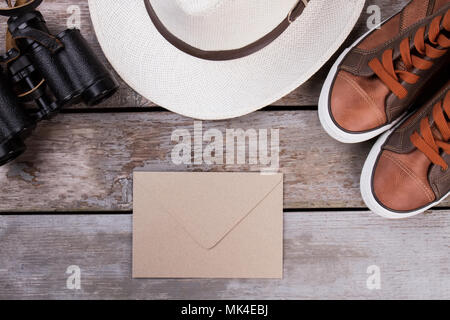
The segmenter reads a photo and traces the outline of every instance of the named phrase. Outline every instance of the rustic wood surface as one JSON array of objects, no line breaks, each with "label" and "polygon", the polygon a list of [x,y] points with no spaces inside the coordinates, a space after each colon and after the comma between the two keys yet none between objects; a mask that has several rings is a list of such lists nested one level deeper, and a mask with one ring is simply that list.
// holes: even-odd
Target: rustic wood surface
[{"label": "rustic wood surface", "polygon": [[[165,112],[141,113],[62,114],[50,122],[43,123],[28,142],[29,149],[26,154],[13,163],[0,168],[0,179],[6,182],[0,185],[0,210],[4,212],[45,211],[97,211],[132,210],[132,173],[134,169],[146,168],[151,171],[256,171],[266,167],[259,165],[176,165],[172,163],[171,152],[175,144],[170,140],[174,129],[189,129],[193,133],[194,120]],[[359,174],[370,144],[343,145],[328,137],[321,128],[315,111],[280,111],[276,112],[259,112],[231,121],[203,122],[203,130],[216,128],[225,134],[225,129],[271,128],[280,130],[280,169],[285,175],[285,208],[363,207],[359,189]]]},{"label": "rustic wood surface", "polygon": [[[27,142],[29,149],[23,157],[0,169],[0,299],[91,299],[178,299],[183,298],[206,299],[267,299],[341,299],[395,299],[450,298],[449,243],[449,201],[442,203],[441,208],[408,220],[390,221],[382,219],[364,209],[359,190],[359,174],[372,142],[355,145],[343,145],[329,138],[321,128],[315,111],[321,86],[330,66],[331,61],[308,82],[268,109],[238,119],[214,122],[203,122],[203,130],[217,129],[223,133],[227,129],[280,129],[280,171],[285,174],[285,218],[285,276],[283,280],[131,280],[131,265],[132,171],[143,168],[154,171],[258,171],[264,167],[257,165],[174,165],[171,158],[173,129],[188,129],[192,133],[194,120],[164,111],[137,94],[122,81],[119,93],[101,106],[89,109],[81,105],[73,106],[51,121],[43,122]],[[106,62],[92,28],[86,0],[46,0],[41,8],[52,31],[58,32],[70,25],[72,11],[80,8],[80,27],[97,54]],[[380,5],[383,18],[389,17],[410,0],[368,0],[366,5]],[[81,290],[68,290],[66,268],[74,264],[81,268]],[[377,265],[381,272],[381,290],[369,290],[366,284],[368,278],[367,267]],[[344,47],[366,31],[367,14],[364,13]]]},{"label": "rustic wood surface", "polygon": [[[21,212],[34,211],[53,212],[76,211],[128,211],[132,209],[132,170],[145,168],[150,171],[258,171],[267,166],[249,164],[248,156],[245,165],[175,165],[172,161],[171,152],[176,143],[171,141],[172,132],[176,129],[188,129],[193,136],[194,120],[166,112],[126,113],[64,114],[49,122],[42,123],[28,143],[29,149],[20,159],[0,169],[0,179],[5,182],[0,185],[0,212]],[[345,145],[333,140],[321,129],[316,111],[278,111],[274,112],[259,112],[237,119],[227,121],[203,122],[203,133],[209,129],[217,129],[225,134],[225,129],[280,129],[280,171],[285,174],[285,194],[284,205],[286,209],[329,208],[364,208],[359,189],[359,175],[372,143]],[[448,201],[441,205],[448,206]]]},{"label": "rustic wood surface", "polygon": [[[131,215],[7,216],[0,217],[0,298],[69,299],[185,299],[342,299],[401,299],[450,298],[450,254],[449,239],[450,215],[438,213],[402,221],[388,221],[367,212],[306,212],[285,214],[285,252],[283,280],[215,280],[131,279]],[[66,286],[67,276],[66,271],[71,264],[81,268],[81,290],[69,290]],[[370,266],[379,266],[381,285],[379,290],[369,290],[366,283],[370,275],[366,272]]]}]

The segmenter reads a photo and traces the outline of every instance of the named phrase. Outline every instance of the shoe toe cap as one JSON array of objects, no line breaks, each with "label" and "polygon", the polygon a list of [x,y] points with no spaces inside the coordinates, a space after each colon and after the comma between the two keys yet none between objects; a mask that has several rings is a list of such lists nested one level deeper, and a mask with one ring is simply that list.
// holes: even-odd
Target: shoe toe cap
[{"label": "shoe toe cap", "polygon": [[371,89],[366,88],[364,81],[368,80],[362,79],[344,71],[340,71],[337,75],[333,86],[330,100],[331,114],[336,124],[346,131],[358,133],[372,130],[378,128],[386,123],[386,116],[382,105],[385,97],[384,87],[380,98],[378,92],[370,92]]},{"label": "shoe toe cap", "polygon": [[[388,151],[383,151],[378,161],[373,177],[372,183],[373,191],[379,203],[389,210],[398,211],[414,211],[424,207],[431,203],[435,200],[435,196],[427,180],[427,174],[428,160],[423,158],[423,154],[401,155]],[[419,158],[415,160],[411,158]]]}]

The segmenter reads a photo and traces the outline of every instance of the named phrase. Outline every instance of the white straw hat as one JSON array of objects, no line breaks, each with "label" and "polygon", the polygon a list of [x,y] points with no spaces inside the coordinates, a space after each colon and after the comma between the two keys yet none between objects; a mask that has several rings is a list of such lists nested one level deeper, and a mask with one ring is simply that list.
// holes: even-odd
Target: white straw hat
[{"label": "white straw hat", "polygon": [[331,57],[344,41],[355,25],[363,8],[365,0],[127,0],[89,0],[91,16],[98,39],[107,58],[122,78],[140,94],[157,104],[182,115],[207,120],[231,118],[245,115],[275,102],[309,79]]}]

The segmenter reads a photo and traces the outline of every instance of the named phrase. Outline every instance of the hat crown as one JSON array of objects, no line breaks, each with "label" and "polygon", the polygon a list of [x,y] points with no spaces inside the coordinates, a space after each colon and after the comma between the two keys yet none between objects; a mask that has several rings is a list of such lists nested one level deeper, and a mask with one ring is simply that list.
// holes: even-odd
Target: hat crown
[{"label": "hat crown", "polygon": [[223,0],[176,0],[176,4],[188,15],[196,16],[200,15],[207,14],[208,11],[213,10],[218,7],[219,7]]},{"label": "hat crown", "polygon": [[215,51],[239,49],[257,41],[275,29],[286,18],[293,7],[297,4],[299,0],[172,0],[148,0],[158,18],[167,30],[176,37],[186,43],[196,48],[208,51]]}]

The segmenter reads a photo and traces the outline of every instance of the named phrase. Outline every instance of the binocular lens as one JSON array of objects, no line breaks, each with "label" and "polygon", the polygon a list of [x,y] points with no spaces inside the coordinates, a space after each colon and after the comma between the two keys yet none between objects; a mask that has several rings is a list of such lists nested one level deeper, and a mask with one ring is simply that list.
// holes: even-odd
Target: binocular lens
[{"label": "binocular lens", "polygon": [[64,49],[57,54],[60,62],[66,70],[70,80],[76,91],[80,92],[80,96],[84,103],[90,106],[96,105],[113,95],[118,90],[118,84],[111,74],[96,56],[78,29],[67,29],[56,36],[64,45]]},{"label": "binocular lens", "polygon": [[82,96],[83,96],[83,100],[88,106],[92,106],[97,105],[111,97],[116,91],[116,87],[117,85],[115,81],[110,78],[106,77],[99,80],[86,89]]}]

